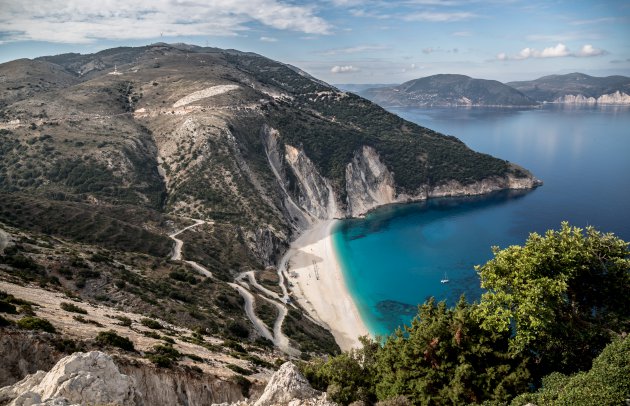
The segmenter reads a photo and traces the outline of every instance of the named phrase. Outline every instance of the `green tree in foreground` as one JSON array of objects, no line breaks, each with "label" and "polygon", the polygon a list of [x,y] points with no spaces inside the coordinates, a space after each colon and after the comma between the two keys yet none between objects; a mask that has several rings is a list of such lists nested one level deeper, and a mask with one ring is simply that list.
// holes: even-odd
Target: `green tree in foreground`
[{"label": "green tree in foreground", "polygon": [[588,406],[592,405],[611,406],[626,404],[630,399],[630,338],[620,339],[608,345],[594,361],[591,370],[587,372],[580,372],[569,377],[557,372],[551,374],[544,378],[542,388],[535,393],[518,396],[511,404],[515,406],[520,406],[530,403],[540,405],[561,406]]},{"label": "green tree in foreground", "polygon": [[378,377],[376,391],[379,399],[384,400],[403,395],[413,404],[458,404],[479,403],[485,400],[506,401],[527,389],[529,375],[525,360],[508,355],[509,333],[483,329],[473,315],[474,307],[462,297],[455,308],[448,309],[444,301],[436,304],[433,298],[420,307],[418,314],[404,332],[400,329],[387,340],[378,354]]},{"label": "green tree in foreground", "polygon": [[477,310],[485,328],[503,332],[509,331],[514,335],[510,342],[511,349],[514,354],[524,353],[534,358],[537,369],[534,374],[541,377],[552,371],[570,373],[590,368],[591,362],[616,335],[630,330],[630,261],[627,243],[611,234],[603,234],[588,226],[585,233],[579,228],[570,227],[565,221],[559,231],[549,230],[543,237],[533,232],[523,246],[511,246],[503,250],[493,247],[495,257],[483,266],[477,267],[481,280],[481,286],[488,291],[482,297]]}]

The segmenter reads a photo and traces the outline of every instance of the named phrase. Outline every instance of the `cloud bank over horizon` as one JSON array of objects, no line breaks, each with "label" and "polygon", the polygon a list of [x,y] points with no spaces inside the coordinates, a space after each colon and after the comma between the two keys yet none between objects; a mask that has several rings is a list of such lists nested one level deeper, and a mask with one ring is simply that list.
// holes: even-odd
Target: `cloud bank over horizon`
[{"label": "cloud bank over horizon", "polygon": [[118,46],[136,46],[159,42],[179,42],[254,52],[297,66],[319,78],[333,82],[342,77],[349,83],[384,83],[401,82],[438,73],[458,73],[474,77],[502,80],[520,80],[548,74],[576,71],[597,75],[618,74],[630,75],[630,8],[625,0],[575,1],[568,4],[536,0],[408,0],[393,2],[378,0],[156,0],[103,0],[96,2],[81,0],[3,0],[0,9],[0,63],[14,59],[68,52],[88,53]]}]

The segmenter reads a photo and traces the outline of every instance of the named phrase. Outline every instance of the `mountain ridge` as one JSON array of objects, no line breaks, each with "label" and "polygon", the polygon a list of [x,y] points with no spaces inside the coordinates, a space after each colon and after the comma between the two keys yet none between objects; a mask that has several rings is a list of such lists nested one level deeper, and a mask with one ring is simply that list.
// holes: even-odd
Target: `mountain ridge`
[{"label": "mountain ridge", "polygon": [[444,107],[467,106],[495,106],[528,107],[536,105],[536,102],[520,92],[495,80],[475,79],[465,75],[449,74],[439,74],[408,81],[395,87],[370,89],[364,90],[361,94],[373,101],[387,106],[410,107]]},{"label": "mountain ridge", "polygon": [[[619,75],[598,77],[577,73],[549,75],[531,81],[515,81],[503,83],[491,80],[473,79],[465,75],[449,74],[439,74],[412,80],[399,85],[376,84],[372,85],[350,84],[336,85],[356,93],[384,106],[393,107],[536,107],[546,103],[620,105],[630,104],[630,77]],[[523,99],[506,97],[511,91],[504,86],[511,88],[523,97]],[[466,88],[466,82],[474,82],[483,92],[476,92],[471,88]],[[497,93],[498,97],[489,97],[493,92]],[[495,89],[502,89],[503,94]]]}]

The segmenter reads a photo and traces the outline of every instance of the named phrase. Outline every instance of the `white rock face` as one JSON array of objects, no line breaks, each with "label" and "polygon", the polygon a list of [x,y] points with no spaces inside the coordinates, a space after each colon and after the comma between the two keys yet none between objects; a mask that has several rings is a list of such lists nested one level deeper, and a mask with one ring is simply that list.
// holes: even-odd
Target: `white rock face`
[{"label": "white rock face", "polygon": [[576,95],[567,95],[558,98],[554,100],[554,103],[575,104],[587,104],[592,105],[596,104],[611,105],[623,105],[630,104],[630,95],[618,91],[614,93],[602,95],[597,98],[593,97],[586,97],[580,94]]},{"label": "white rock face", "polygon": [[140,395],[134,388],[135,384],[134,380],[128,376],[120,373],[110,356],[97,350],[87,353],[76,353],[62,359],[47,373],[42,371],[29,375],[21,381],[11,386],[0,389],[0,403],[13,399],[9,406],[88,404],[129,406],[136,405],[136,400]]},{"label": "white rock face", "polygon": [[338,215],[336,198],[330,181],[322,176],[312,162],[306,155],[303,150],[298,149],[286,143],[285,148],[285,159],[292,169],[295,176],[299,183],[300,194],[298,204],[308,212],[313,217],[320,220],[324,220],[331,219]]},{"label": "white rock face", "polygon": [[353,217],[363,214],[372,209],[380,205],[391,203],[395,202],[395,185],[393,175],[381,161],[377,152],[372,147],[364,146],[361,150],[356,152],[352,160],[346,167],[346,186],[348,201],[347,214]]},{"label": "white rock face", "polygon": [[272,377],[265,389],[261,397],[252,406],[292,405],[290,406],[310,405],[333,406],[335,403],[327,401],[326,395],[312,388],[304,376],[301,374],[296,366],[290,362],[286,362],[280,368]]}]

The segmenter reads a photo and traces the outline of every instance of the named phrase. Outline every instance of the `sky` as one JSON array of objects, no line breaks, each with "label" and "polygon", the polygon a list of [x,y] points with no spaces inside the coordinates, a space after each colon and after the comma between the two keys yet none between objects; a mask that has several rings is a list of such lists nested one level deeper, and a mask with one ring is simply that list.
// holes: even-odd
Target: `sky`
[{"label": "sky", "polygon": [[0,62],[68,52],[91,53],[116,46],[139,46],[157,42],[184,43],[254,52],[282,62],[292,64],[329,83],[396,83],[440,73],[457,73],[479,78],[504,81],[534,79],[545,75],[578,72],[599,76],[618,74],[630,76],[630,0],[592,0],[543,1],[535,0],[324,0],[316,1],[292,0],[0,0]]}]

